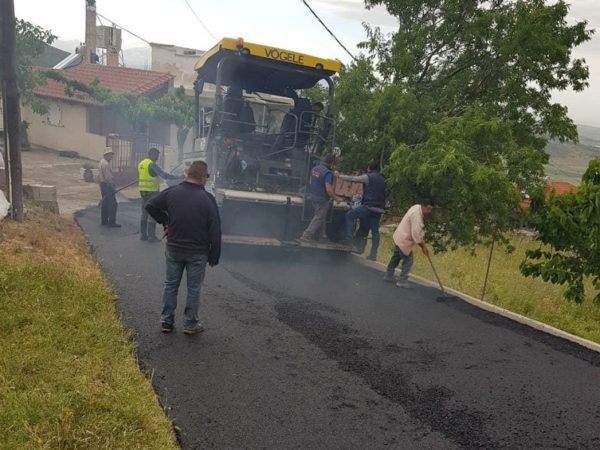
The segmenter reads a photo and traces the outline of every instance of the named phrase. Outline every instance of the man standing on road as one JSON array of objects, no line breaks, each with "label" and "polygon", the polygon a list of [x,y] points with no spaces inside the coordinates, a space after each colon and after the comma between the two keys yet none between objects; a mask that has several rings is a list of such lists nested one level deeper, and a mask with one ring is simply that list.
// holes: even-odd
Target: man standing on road
[{"label": "man standing on road", "polygon": [[115,196],[116,192],[114,177],[110,163],[113,157],[114,153],[111,147],[106,147],[102,158],[99,163],[99,177],[100,189],[102,198],[101,203],[101,225],[111,227],[121,227],[121,225],[116,223],[117,201]]},{"label": "man standing on road", "polygon": [[[380,239],[379,228],[381,215],[384,211],[385,203],[385,179],[379,172],[379,165],[375,162],[371,162],[367,167],[367,173],[359,176],[355,176],[343,175],[336,172],[336,176],[343,180],[360,183],[364,184],[361,205],[355,207],[346,213],[345,220],[345,239],[348,243],[353,242],[353,237],[354,223],[356,219],[360,220],[362,227],[371,230],[372,242],[370,253],[368,259],[375,261],[376,260]],[[366,240],[366,233],[364,237]]]},{"label": "man standing on road", "polygon": [[409,289],[412,287],[408,282],[408,278],[413,262],[413,249],[414,245],[420,246],[424,255],[428,255],[428,250],[424,240],[424,216],[430,213],[433,209],[433,202],[429,199],[424,199],[421,203],[413,206],[409,209],[398,226],[393,235],[394,247],[394,252],[387,267],[387,271],[384,277],[384,281],[390,282],[394,282],[394,271],[402,260],[402,266],[400,276],[396,286]]},{"label": "man standing on road", "polygon": [[168,333],[174,329],[174,316],[180,282],[185,268],[187,281],[187,299],[184,311],[184,333],[190,335],[203,331],[203,327],[199,322],[198,313],[202,283],[205,275],[206,264],[216,266],[219,262],[221,246],[221,234],[219,213],[215,198],[204,189],[209,176],[207,165],[204,161],[195,161],[189,167],[186,181],[169,188],[149,199],[146,209],[155,221],[163,225],[167,237],[166,256],[166,276],[162,300],[161,331]]},{"label": "man standing on road", "polygon": [[321,163],[313,168],[311,174],[311,178],[306,199],[312,202],[314,209],[314,216],[306,229],[300,238],[301,241],[310,242],[319,241],[325,243],[329,242],[326,233],[326,221],[331,199],[341,201],[343,201],[335,195],[333,184],[333,176],[331,168],[335,161],[335,155],[329,154],[324,157]]},{"label": "man standing on road", "polygon": [[161,241],[155,235],[156,222],[147,214],[146,207],[148,201],[160,191],[160,186],[159,177],[166,179],[178,179],[178,177],[171,175],[163,171],[156,163],[159,157],[160,153],[157,148],[150,148],[148,152],[148,157],[141,161],[138,165],[138,185],[142,201],[142,213],[140,223],[140,238],[142,241],[157,242]]}]

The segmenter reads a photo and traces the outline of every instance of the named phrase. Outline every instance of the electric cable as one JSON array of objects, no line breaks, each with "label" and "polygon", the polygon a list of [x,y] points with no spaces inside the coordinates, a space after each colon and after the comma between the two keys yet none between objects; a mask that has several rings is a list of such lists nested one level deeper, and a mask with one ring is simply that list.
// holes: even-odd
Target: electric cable
[{"label": "electric cable", "polygon": [[216,41],[218,41],[217,37],[210,31],[196,13],[192,7],[188,0],[184,0],[187,5],[197,20],[207,33]]},{"label": "electric cable", "polygon": [[105,16],[101,15],[100,13],[96,12],[96,16],[103,18],[118,27],[137,38],[148,44],[150,44],[150,42],[122,26],[110,19]]},{"label": "electric cable", "polygon": [[314,16],[328,32],[336,41],[346,52],[355,62],[357,60],[356,59],[353,54],[349,51],[335,35],[320,18],[307,2],[306,0],[301,0],[304,4],[310,11]]}]

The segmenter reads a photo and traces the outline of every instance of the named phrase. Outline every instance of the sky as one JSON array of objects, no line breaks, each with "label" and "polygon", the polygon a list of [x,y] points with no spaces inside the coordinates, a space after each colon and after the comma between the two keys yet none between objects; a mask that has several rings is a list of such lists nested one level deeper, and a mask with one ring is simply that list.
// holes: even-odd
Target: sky
[{"label": "sky", "polygon": [[[257,42],[328,58],[336,58],[349,63],[350,57],[315,19],[301,0],[187,0],[210,33],[201,26],[184,0],[96,0],[98,13],[148,41],[206,50],[214,45],[215,38],[240,36],[250,42]],[[566,92],[557,93],[553,99],[569,107],[569,114],[576,123],[600,127],[600,116],[597,105],[600,105],[600,0],[571,0],[570,20],[587,20],[590,27],[599,31],[591,41],[575,49],[574,56],[585,58],[590,68],[590,87],[582,93]],[[370,10],[365,9],[362,0],[307,0],[310,5],[347,48],[354,54],[358,53],[357,44],[365,39],[366,35],[362,22],[381,27],[384,32],[392,32],[397,21],[381,7]],[[62,40],[84,40],[85,22],[85,0],[15,0],[16,16],[51,30]],[[145,42],[123,31],[123,48],[145,47]]]}]

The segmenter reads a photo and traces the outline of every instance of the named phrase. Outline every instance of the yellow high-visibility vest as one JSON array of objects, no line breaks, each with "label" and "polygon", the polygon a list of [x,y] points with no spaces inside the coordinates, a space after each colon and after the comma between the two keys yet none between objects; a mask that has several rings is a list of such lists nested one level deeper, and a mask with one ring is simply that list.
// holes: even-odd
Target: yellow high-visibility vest
[{"label": "yellow high-visibility vest", "polygon": [[158,192],[160,189],[159,179],[158,176],[152,176],[149,169],[152,162],[151,158],[146,158],[139,163],[138,168],[139,182],[138,184],[140,192]]}]

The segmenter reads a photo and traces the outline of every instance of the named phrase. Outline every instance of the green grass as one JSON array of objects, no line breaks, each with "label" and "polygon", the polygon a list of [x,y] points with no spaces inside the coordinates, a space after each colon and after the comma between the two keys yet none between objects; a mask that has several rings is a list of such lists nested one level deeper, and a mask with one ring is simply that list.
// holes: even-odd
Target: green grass
[{"label": "green grass", "polygon": [[176,449],[176,445],[170,421],[160,407],[150,383],[139,370],[130,337],[116,316],[113,294],[92,259],[86,252],[77,229],[59,221],[47,223],[42,219],[37,223],[0,228],[0,256],[5,263],[0,266],[0,385],[0,448],[15,449]]},{"label": "green grass", "polygon": [[[537,244],[529,237],[514,234],[511,242],[517,249],[508,255],[503,248],[496,247],[493,255],[485,300],[488,302],[595,342],[600,343],[600,305],[593,303],[591,287],[588,282],[586,301],[582,304],[571,303],[563,298],[564,287],[544,282],[540,279],[526,278],[520,274],[519,265],[524,258],[525,250],[537,248]],[[481,246],[476,249],[475,255],[464,249],[431,256],[434,264],[443,284],[480,299],[490,248]],[[415,254],[413,273],[435,282],[435,278],[427,260],[417,247]],[[378,256],[380,262],[387,264],[393,249],[391,235],[383,233]]]}]

